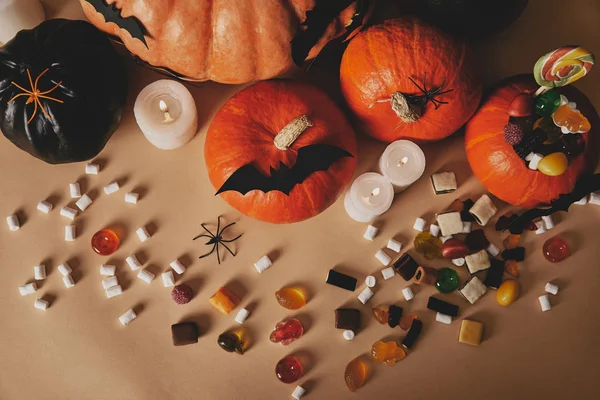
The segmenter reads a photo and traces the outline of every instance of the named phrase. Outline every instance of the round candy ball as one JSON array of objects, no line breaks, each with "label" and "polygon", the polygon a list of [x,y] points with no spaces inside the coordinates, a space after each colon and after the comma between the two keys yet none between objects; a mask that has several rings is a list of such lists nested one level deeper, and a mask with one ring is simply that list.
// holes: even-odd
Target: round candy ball
[{"label": "round candy ball", "polygon": [[499,287],[496,294],[496,302],[502,306],[508,306],[514,302],[518,298],[520,290],[517,280],[510,279],[503,282]]},{"label": "round candy ball", "polygon": [[181,305],[189,303],[192,299],[194,294],[192,289],[188,286],[184,284],[179,284],[181,285],[176,285],[173,289],[171,293],[172,298],[176,303]]}]

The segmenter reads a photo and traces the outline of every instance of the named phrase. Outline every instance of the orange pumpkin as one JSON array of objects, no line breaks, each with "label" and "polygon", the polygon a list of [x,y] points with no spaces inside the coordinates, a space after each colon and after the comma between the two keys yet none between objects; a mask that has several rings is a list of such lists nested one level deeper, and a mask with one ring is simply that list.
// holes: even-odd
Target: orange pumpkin
[{"label": "orange pumpkin", "polygon": [[316,88],[305,83],[283,80],[271,80],[257,83],[244,89],[236,94],[221,107],[208,129],[205,146],[205,158],[210,180],[224,200],[244,214],[259,220],[274,223],[290,223],[304,220],[320,213],[333,204],[349,183],[356,167],[357,145],[353,131],[343,114],[328,96]]},{"label": "orange pumpkin", "polygon": [[558,176],[548,176],[538,171],[530,170],[525,163],[517,154],[511,145],[504,141],[504,127],[509,120],[508,107],[515,96],[524,91],[535,92],[538,86],[531,75],[518,75],[500,83],[489,95],[480,108],[466,126],[465,144],[467,157],[474,174],[488,190],[497,197],[511,204],[524,207],[533,207],[539,204],[548,203],[560,195],[571,192],[579,176],[583,173],[595,167],[597,153],[589,140],[594,137],[592,131],[600,129],[600,118],[587,98],[572,85],[556,89],[571,101],[576,102],[578,108],[591,122],[592,130],[583,135],[586,143],[586,150],[571,162],[566,172]]},{"label": "orange pumpkin", "polygon": [[[357,35],[350,43],[343,56],[340,71],[341,89],[351,110],[356,114],[366,133],[381,141],[390,142],[400,139],[412,139],[418,141],[432,141],[442,139],[454,133],[470,118],[477,108],[481,97],[482,86],[472,62],[472,58],[465,43],[454,39],[440,30],[413,17],[387,20],[384,24],[373,26]],[[419,87],[431,95],[425,98]],[[436,94],[431,93],[439,88]]]},{"label": "orange pumpkin", "polygon": [[[300,26],[305,21],[307,12],[315,8],[318,0],[236,1],[196,0],[80,0],[84,12],[90,22],[100,29],[119,38],[132,53],[153,66],[172,72],[185,79],[200,81],[211,80],[223,83],[242,83],[270,78],[282,74],[293,67],[291,42],[298,30],[310,28]],[[329,41],[345,33],[355,14],[359,14],[359,18],[367,18],[368,13],[360,8],[358,2],[354,1],[338,15],[332,21],[309,52],[307,59],[314,58]],[[137,39],[138,34],[118,25],[137,31],[141,28],[146,34]],[[89,3],[95,3],[99,10]],[[354,24],[353,29],[362,24]]]}]

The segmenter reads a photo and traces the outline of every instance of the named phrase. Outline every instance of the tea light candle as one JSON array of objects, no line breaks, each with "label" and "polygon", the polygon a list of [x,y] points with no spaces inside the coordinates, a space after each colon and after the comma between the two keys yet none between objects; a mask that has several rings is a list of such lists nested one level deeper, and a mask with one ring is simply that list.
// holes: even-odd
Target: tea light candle
[{"label": "tea light candle", "polygon": [[195,136],[198,126],[196,104],[189,90],[182,84],[173,80],[158,80],[144,88],[137,97],[134,107],[134,112],[137,123],[148,141],[158,148],[167,150],[179,148],[188,142]]},{"label": "tea light candle", "polygon": [[12,39],[18,32],[24,29],[31,29],[42,23],[45,19],[45,11],[39,0],[0,0],[0,42],[6,43]]},{"label": "tea light candle", "polygon": [[407,140],[399,140],[390,144],[385,150],[379,160],[379,167],[382,174],[390,180],[394,187],[395,192],[400,192],[406,189],[423,175],[425,169],[426,163],[425,155],[419,146],[412,142]]},{"label": "tea light candle", "polygon": [[359,222],[369,222],[385,212],[390,208],[394,197],[394,188],[387,178],[377,173],[371,172],[358,176],[351,187],[347,192],[344,199],[344,204],[346,211],[350,217]]}]

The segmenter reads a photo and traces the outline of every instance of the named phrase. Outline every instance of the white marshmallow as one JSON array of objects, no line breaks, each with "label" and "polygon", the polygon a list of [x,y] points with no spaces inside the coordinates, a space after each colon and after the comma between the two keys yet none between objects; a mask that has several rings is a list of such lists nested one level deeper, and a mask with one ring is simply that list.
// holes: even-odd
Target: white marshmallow
[{"label": "white marshmallow", "polygon": [[409,301],[413,299],[414,297],[414,293],[411,287],[409,285],[402,290],[402,293],[406,301]]},{"label": "white marshmallow", "polygon": [[413,224],[413,229],[418,231],[423,232],[426,224],[426,221],[420,217],[416,219],[414,225]]},{"label": "white marshmallow", "polygon": [[431,224],[433,225],[430,225],[429,231],[433,237],[438,237],[440,233],[440,229],[438,225],[434,224]]},{"label": "white marshmallow", "polygon": [[165,287],[171,287],[175,285],[175,281],[173,273],[173,271],[169,270],[169,271],[162,273],[161,276],[164,288]]},{"label": "white marshmallow", "polygon": [[442,244],[446,242],[448,240],[453,238],[452,234],[447,236],[442,236],[440,239],[442,243]]},{"label": "white marshmallow", "polygon": [[40,201],[37,206],[37,210],[38,210],[46,214],[47,214],[53,209],[53,205],[50,203],[46,201]]},{"label": "white marshmallow", "polygon": [[591,192],[589,196],[589,203],[592,204],[596,205],[600,205],[600,192]]},{"label": "white marshmallow", "polygon": [[106,186],[105,186],[103,190],[104,190],[105,194],[109,195],[110,194],[117,192],[120,188],[118,182],[113,182]]},{"label": "white marshmallow", "polygon": [[269,257],[266,255],[262,257],[256,262],[254,264],[255,269],[260,273],[261,273],[267,269],[272,266],[272,262]]},{"label": "white marshmallow", "polygon": [[542,219],[544,223],[546,230],[551,230],[555,225],[552,216],[542,216]]},{"label": "white marshmallow", "polygon": [[130,322],[137,318],[137,316],[135,312],[131,309],[129,309],[123,314],[119,317],[119,319],[120,323],[124,326],[128,325]]},{"label": "white marshmallow", "polygon": [[472,223],[470,222],[463,222],[463,233],[470,233],[472,229]]},{"label": "white marshmallow", "polygon": [[374,276],[370,275],[366,277],[365,282],[365,283],[367,286],[372,288],[373,287],[376,285],[376,279]]},{"label": "white marshmallow", "polygon": [[588,201],[588,196],[586,196],[581,199],[573,203],[573,204],[580,205],[586,205]]},{"label": "white marshmallow", "polygon": [[372,225],[368,225],[366,230],[363,236],[366,239],[370,241],[373,241],[379,230],[378,228]]},{"label": "white marshmallow", "polygon": [[107,298],[110,298],[121,295],[123,292],[122,287],[119,285],[111,287],[107,289],[106,290],[106,294]]},{"label": "white marshmallow", "polygon": [[76,199],[74,198],[79,198],[81,197],[81,193],[80,184],[78,183],[72,183],[70,184],[69,185],[69,189],[71,198]]},{"label": "white marshmallow", "polygon": [[235,321],[239,324],[243,324],[248,317],[250,313],[249,312],[247,309],[243,308],[244,309],[239,310],[235,318]]},{"label": "white marshmallow", "polygon": [[66,226],[65,227],[65,241],[75,241],[76,237],[76,229],[75,225],[68,225]]},{"label": "white marshmallow", "polygon": [[303,387],[299,386],[297,386],[293,392],[291,396],[296,400],[300,400],[302,396],[306,393],[306,391]]},{"label": "white marshmallow", "polygon": [[532,170],[537,170],[539,162],[541,161],[543,157],[542,155],[538,153],[534,153],[531,159],[528,164],[528,168]]},{"label": "white marshmallow", "polygon": [[111,276],[102,280],[102,285],[104,289],[108,289],[112,287],[117,286],[119,285],[118,278],[115,276]]},{"label": "white marshmallow", "polygon": [[391,257],[386,254],[383,250],[378,250],[375,256],[382,264],[382,265],[387,266],[391,261]]},{"label": "white marshmallow", "polygon": [[500,249],[492,243],[490,243],[486,250],[489,253],[494,257],[498,256],[499,252],[500,254]]},{"label": "white marshmallow", "polygon": [[552,308],[549,297],[547,294],[546,294],[539,297],[538,300],[540,304],[541,308],[543,312],[550,310]]},{"label": "white marshmallow", "polygon": [[448,324],[448,325],[452,323],[452,317],[448,315],[438,312],[436,315],[436,321],[439,322],[446,324]]},{"label": "white marshmallow", "polygon": [[41,264],[43,265],[38,265],[34,266],[34,279],[37,280],[43,280],[47,277],[46,272],[45,265]]},{"label": "white marshmallow", "polygon": [[67,206],[63,207],[62,207],[60,211],[60,215],[67,218],[71,220],[74,220],[77,215],[78,211],[74,209]]},{"label": "white marshmallow", "polygon": [[98,164],[91,163],[87,163],[85,167],[85,173],[89,175],[98,175],[100,169]]},{"label": "white marshmallow", "polygon": [[58,268],[59,272],[64,276],[69,276],[72,272],[73,271],[69,264],[65,262],[65,263],[59,265]]},{"label": "white marshmallow", "polygon": [[66,288],[70,288],[75,286],[75,283],[71,275],[68,275],[63,277],[63,282]]},{"label": "white marshmallow", "polygon": [[395,276],[395,271],[393,267],[389,267],[382,270],[381,273],[385,281]]},{"label": "white marshmallow", "polygon": [[179,275],[183,274],[186,270],[186,267],[177,259],[170,263],[171,268]]},{"label": "white marshmallow", "polygon": [[81,211],[85,211],[92,203],[93,202],[91,198],[86,194],[84,194],[75,204]]},{"label": "white marshmallow", "polygon": [[142,227],[138,229],[137,228],[136,233],[140,241],[143,242],[147,241],[151,236],[148,232],[145,227]]},{"label": "white marshmallow", "polygon": [[548,293],[555,295],[557,295],[559,289],[558,286],[549,282],[545,285],[545,291]]},{"label": "white marshmallow", "polygon": [[129,192],[125,194],[125,202],[133,204],[137,204],[139,197],[139,193]]},{"label": "white marshmallow", "polygon": [[535,223],[537,228],[535,232],[538,235],[545,233],[546,231],[545,225],[543,221],[539,221]]},{"label": "white marshmallow", "polygon": [[19,289],[20,294],[23,296],[34,293],[37,291],[37,285],[35,282],[31,282],[33,283],[30,283],[20,286]]},{"label": "white marshmallow", "polygon": [[389,239],[387,246],[387,248],[397,253],[400,253],[402,245],[403,244],[393,239]]},{"label": "white marshmallow", "polygon": [[141,268],[142,265],[141,264],[135,255],[132,255],[128,257],[127,256],[126,261],[132,271],[134,271],[140,268]]},{"label": "white marshmallow", "polygon": [[37,309],[41,310],[46,311],[49,306],[49,302],[45,300],[41,299],[36,299],[34,303],[34,307]]},{"label": "white marshmallow", "polygon": [[525,161],[529,162],[530,161],[532,160],[535,154],[536,153],[531,152],[525,157]]},{"label": "white marshmallow", "polygon": [[20,223],[17,216],[16,215],[12,215],[7,217],[7,224],[10,230],[11,231],[15,231],[19,230],[20,226]]},{"label": "white marshmallow", "polygon": [[138,278],[149,284],[151,283],[155,276],[154,274],[150,272],[145,269],[141,269],[138,273],[137,278]]},{"label": "white marshmallow", "polygon": [[113,265],[108,265],[102,264],[100,267],[100,274],[106,276],[113,276],[115,275],[116,267]]},{"label": "white marshmallow", "polygon": [[367,287],[359,294],[358,299],[362,304],[366,304],[374,294],[374,292],[368,287]]},{"label": "white marshmallow", "polygon": [[355,335],[354,331],[350,330],[345,330],[343,333],[343,335],[344,339],[350,341],[354,339]]}]

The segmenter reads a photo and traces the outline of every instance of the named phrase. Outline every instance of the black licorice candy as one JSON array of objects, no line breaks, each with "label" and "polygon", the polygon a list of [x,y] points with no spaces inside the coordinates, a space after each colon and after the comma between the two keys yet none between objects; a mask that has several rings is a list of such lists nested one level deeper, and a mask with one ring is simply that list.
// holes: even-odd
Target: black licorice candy
[{"label": "black licorice candy", "polygon": [[419,265],[408,253],[404,253],[393,265],[394,268],[399,275],[406,281],[411,280],[414,276]]},{"label": "black licorice candy", "polygon": [[488,287],[495,289],[499,287],[502,282],[502,279],[504,271],[504,262],[497,259],[491,259],[491,267],[488,269],[484,284]]},{"label": "black licorice candy", "polygon": [[408,349],[412,348],[412,347],[419,336],[422,330],[423,323],[420,319],[413,320],[410,328],[403,340],[401,344]]},{"label": "black licorice candy", "polygon": [[434,311],[447,315],[454,317],[456,317],[458,314],[459,307],[455,305],[436,298],[431,296],[428,301],[427,308]]},{"label": "black licorice candy", "polygon": [[504,250],[501,254],[501,257],[505,260],[514,260],[520,262],[524,260],[525,258],[525,248],[523,247],[515,247],[517,248]]},{"label": "black licorice candy", "polygon": [[403,310],[402,308],[394,305],[391,305],[388,310],[388,325],[392,328],[396,327],[399,323],[402,316]]},{"label": "black licorice candy", "polygon": [[356,333],[360,327],[360,312],[358,309],[348,308],[340,308],[335,310],[335,327],[338,329],[351,330]]},{"label": "black licorice candy", "polygon": [[357,279],[347,275],[341,273],[331,269],[328,274],[326,279],[326,283],[333,285],[346,290],[353,291],[356,289],[357,283]]},{"label": "black licorice candy", "polygon": [[463,210],[460,212],[461,216],[461,220],[465,222],[475,222],[475,220],[473,216],[469,213],[470,210],[474,204],[473,200],[469,198],[463,201]]}]

